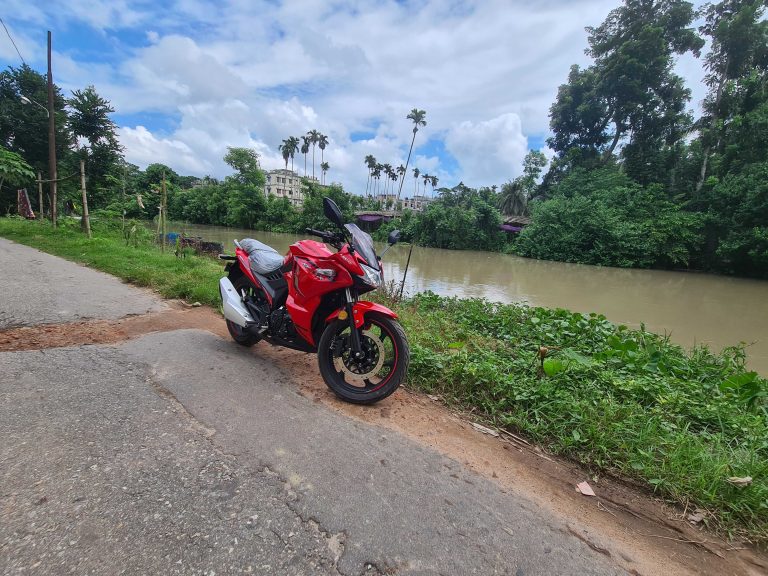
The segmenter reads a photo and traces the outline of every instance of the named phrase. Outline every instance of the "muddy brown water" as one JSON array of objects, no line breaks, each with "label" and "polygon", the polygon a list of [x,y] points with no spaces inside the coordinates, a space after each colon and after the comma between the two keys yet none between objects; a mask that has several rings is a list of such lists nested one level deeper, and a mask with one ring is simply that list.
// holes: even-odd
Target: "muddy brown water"
[{"label": "muddy brown water", "polygon": [[[742,342],[749,344],[747,351],[749,368],[768,376],[768,282],[696,273],[612,268],[534,260],[496,253],[414,247],[405,284],[405,292],[409,294],[430,290],[440,295],[464,297],[481,297],[505,303],[525,302],[531,305],[603,314],[612,322],[638,328],[643,322],[647,330],[670,336],[672,340],[687,348],[703,343],[717,350]],[[241,229],[175,223],[169,226],[169,230],[222,243],[228,252],[233,252],[233,239],[251,237],[267,243],[283,254],[301,236],[271,233]],[[410,246],[397,244],[384,256],[384,272],[387,279],[402,279]]]}]

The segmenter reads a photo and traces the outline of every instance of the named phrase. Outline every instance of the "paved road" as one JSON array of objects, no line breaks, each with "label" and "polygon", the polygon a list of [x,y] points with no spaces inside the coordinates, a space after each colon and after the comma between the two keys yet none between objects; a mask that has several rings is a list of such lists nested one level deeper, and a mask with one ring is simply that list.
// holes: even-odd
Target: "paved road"
[{"label": "paved road", "polygon": [[[0,548],[0,574],[378,574],[624,574],[611,561],[568,533],[564,523],[518,495],[507,493],[455,462],[390,431],[354,421],[298,394],[292,379],[261,358],[257,347],[249,351],[201,330],[182,330],[147,335],[115,346],[88,346],[0,354]],[[25,302],[0,300],[0,318],[50,319],[45,301]],[[107,303],[113,290],[129,290],[121,305],[161,306],[160,301],[146,302],[147,295],[106,277],[93,291]],[[8,275],[0,275],[0,293],[34,279],[36,269],[22,267],[9,285]],[[17,247],[0,239],[1,267],[12,261]],[[59,262],[60,273],[82,279],[80,266]],[[73,298],[82,289],[73,282],[67,290]],[[18,252],[29,259],[28,248]]]},{"label": "paved road", "polygon": [[70,322],[93,318],[112,319],[164,309],[165,305],[146,291],[130,287],[111,276],[13,242],[0,238],[0,330],[16,326]]}]

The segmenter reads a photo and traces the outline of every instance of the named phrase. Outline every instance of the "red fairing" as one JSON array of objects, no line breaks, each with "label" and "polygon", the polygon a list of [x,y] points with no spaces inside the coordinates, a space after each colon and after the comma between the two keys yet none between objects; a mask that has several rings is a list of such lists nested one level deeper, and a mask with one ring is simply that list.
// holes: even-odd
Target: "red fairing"
[{"label": "red fairing", "polygon": [[[353,315],[356,327],[358,328],[362,326],[366,315],[371,312],[377,312],[393,319],[397,319],[398,317],[393,311],[382,305],[367,301],[358,301],[353,306]],[[326,324],[336,319],[341,310],[336,310],[326,318]]]},{"label": "red fairing", "polygon": [[[248,253],[238,247],[236,250],[236,254],[240,267],[241,271],[245,274],[256,287],[262,289],[262,285],[254,276],[250,268],[250,265]],[[269,301],[269,296],[265,293]],[[271,305],[271,299],[270,302]]]}]

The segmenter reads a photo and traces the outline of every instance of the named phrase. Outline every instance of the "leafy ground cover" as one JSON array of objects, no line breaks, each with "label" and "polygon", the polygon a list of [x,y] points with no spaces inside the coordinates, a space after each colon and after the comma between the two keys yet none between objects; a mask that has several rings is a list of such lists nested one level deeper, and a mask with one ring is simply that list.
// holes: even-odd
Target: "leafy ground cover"
[{"label": "leafy ground cover", "polygon": [[[702,347],[687,351],[656,334],[614,325],[601,316],[519,305],[504,305],[483,300],[446,298],[426,293],[401,302],[387,301],[399,313],[412,347],[408,385],[442,397],[447,403],[473,409],[494,425],[521,432],[550,450],[584,463],[596,474],[607,473],[638,480],[669,500],[706,511],[705,520],[711,527],[765,545],[768,541],[768,381],[745,369],[743,348],[733,347],[716,354]],[[177,258],[171,248],[164,253],[151,243],[151,233],[142,230],[136,246],[126,244],[118,225],[95,221],[93,240],[81,234],[77,223],[64,221],[55,232],[49,224],[0,217],[0,236],[97,268],[138,285],[152,287],[165,296],[219,306],[218,281],[223,269],[218,261],[200,257]],[[749,477],[751,482],[733,481]]]}]

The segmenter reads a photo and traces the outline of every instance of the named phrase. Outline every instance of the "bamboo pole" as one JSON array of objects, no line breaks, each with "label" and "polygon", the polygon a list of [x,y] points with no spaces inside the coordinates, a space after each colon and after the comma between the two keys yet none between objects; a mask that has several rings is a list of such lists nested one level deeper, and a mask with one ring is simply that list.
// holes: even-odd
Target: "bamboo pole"
[{"label": "bamboo pole", "polygon": [[167,202],[166,185],[165,172],[163,172],[162,183],[161,210],[161,227],[162,239],[161,250],[164,252],[166,237],[166,222]]},{"label": "bamboo pole", "polygon": [[42,180],[42,176],[40,171],[38,171],[37,176],[38,190],[39,210],[40,218],[42,219],[45,217],[44,212],[43,195]]},{"label": "bamboo pole", "polygon": [[82,205],[82,218],[81,222],[82,228],[87,234],[90,239],[92,237],[91,232],[88,207],[86,187],[84,160],[80,159],[80,177],[81,183]]}]

